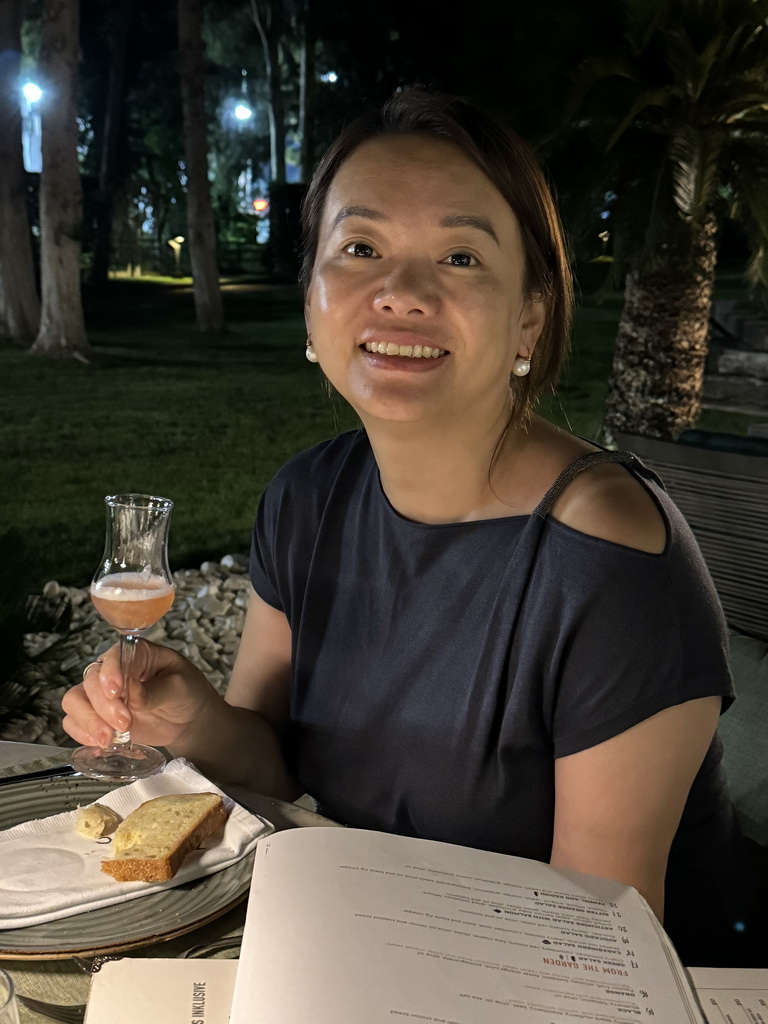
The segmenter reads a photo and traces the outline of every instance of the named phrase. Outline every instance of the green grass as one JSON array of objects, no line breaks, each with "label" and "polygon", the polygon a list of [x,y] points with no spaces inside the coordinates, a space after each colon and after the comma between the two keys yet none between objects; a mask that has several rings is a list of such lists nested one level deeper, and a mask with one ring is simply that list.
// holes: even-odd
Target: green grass
[{"label": "green grass", "polygon": [[195,565],[205,558],[246,550],[259,493],[277,468],[293,453],[349,424],[323,391],[317,371],[302,357],[304,338],[300,301],[294,289],[228,293],[229,332],[207,337],[196,332],[189,290],[133,282],[113,284],[104,295],[88,303],[89,336],[98,357],[92,366],[34,358],[7,346],[0,348],[0,371],[6,383],[0,438],[5,485],[0,496],[0,533],[14,524],[24,533],[33,565],[28,578],[35,588],[49,579],[81,585],[89,579],[100,558],[104,531],[103,495],[120,491],[145,491],[169,496],[176,502],[171,530],[171,559],[174,567]]},{"label": "green grass", "polygon": [[[112,280],[104,291],[85,295],[88,332],[97,357],[90,366],[31,357],[18,347],[0,343],[0,372],[3,382],[3,410],[0,426],[3,486],[0,490],[0,537],[12,528],[15,557],[23,550],[26,590],[37,590],[49,579],[80,586],[87,582],[100,559],[104,528],[103,495],[120,491],[146,491],[168,496],[176,502],[171,530],[171,560],[174,568],[198,565],[202,560],[248,549],[253,517],[261,491],[278,467],[295,452],[356,423],[343,401],[327,397],[317,370],[303,359],[304,331],[300,296],[296,289],[232,283],[224,290],[229,331],[216,337],[197,333],[189,281]],[[598,435],[621,299],[613,294],[600,305],[585,303],[577,316],[573,358],[557,396],[542,401],[541,412],[587,438]],[[750,418],[709,416],[706,428],[743,432]]]}]

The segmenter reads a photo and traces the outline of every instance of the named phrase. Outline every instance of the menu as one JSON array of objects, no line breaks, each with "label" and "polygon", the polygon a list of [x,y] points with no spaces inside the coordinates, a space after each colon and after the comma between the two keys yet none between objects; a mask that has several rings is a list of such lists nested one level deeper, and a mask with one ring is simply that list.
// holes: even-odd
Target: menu
[{"label": "menu", "polygon": [[584,1020],[604,1024],[653,1019],[669,1024],[703,1024],[704,1020],[686,973],[648,904],[635,890],[615,882],[522,859],[440,843],[363,830],[318,828],[283,831],[262,840],[257,849],[230,1024],[291,1024],[308,1019],[317,1024],[366,1024],[426,1021],[442,1024],[563,1024]]},{"label": "menu", "polygon": [[698,994],[701,1006],[708,1024],[768,1024],[768,969],[731,969],[691,968],[688,972]]}]

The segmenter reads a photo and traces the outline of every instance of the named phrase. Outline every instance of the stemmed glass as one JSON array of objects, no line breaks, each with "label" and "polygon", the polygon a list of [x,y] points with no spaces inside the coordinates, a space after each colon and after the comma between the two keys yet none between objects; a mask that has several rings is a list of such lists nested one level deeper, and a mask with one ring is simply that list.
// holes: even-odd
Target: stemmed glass
[{"label": "stemmed glass", "polygon": [[[175,589],[168,562],[168,533],[173,502],[165,498],[142,494],[131,493],[105,497],[107,526],[104,556],[90,586],[90,595],[95,607],[102,617],[119,631],[120,665],[124,682],[124,699],[127,706],[140,633],[156,623],[170,608],[174,599]],[[159,750],[132,742],[129,731],[116,731],[108,747],[84,746],[73,751],[71,762],[82,773],[91,777],[113,781],[130,781],[157,773],[165,766],[165,758]]]},{"label": "stemmed glass", "polygon": [[17,1001],[15,995],[13,982],[10,976],[4,971],[0,969],[0,1024],[19,1024]]}]

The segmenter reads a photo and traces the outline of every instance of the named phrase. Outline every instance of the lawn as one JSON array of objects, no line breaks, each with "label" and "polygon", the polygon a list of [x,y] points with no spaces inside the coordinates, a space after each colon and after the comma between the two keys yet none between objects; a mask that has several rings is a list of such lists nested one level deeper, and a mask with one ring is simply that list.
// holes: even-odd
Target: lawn
[{"label": "lawn", "polygon": [[[103,495],[120,491],[142,491],[163,494],[176,502],[171,530],[171,559],[173,568],[195,566],[205,559],[247,550],[257,499],[273,473],[292,454],[356,422],[341,400],[328,397],[317,370],[303,359],[304,334],[300,295],[296,289],[232,283],[224,290],[229,331],[213,337],[196,333],[190,283],[140,280],[111,281],[106,291],[85,296],[88,332],[97,357],[91,366],[33,358],[7,343],[0,344],[0,373],[5,382],[0,437],[4,486],[0,494],[0,541],[7,573],[11,561],[25,591],[36,591],[48,580],[85,585],[100,559],[104,532]],[[584,303],[577,317],[573,357],[558,395],[542,401],[541,412],[586,438],[598,435],[620,302],[619,295],[610,295],[602,304]],[[707,413],[700,425],[743,433],[749,418]]]}]

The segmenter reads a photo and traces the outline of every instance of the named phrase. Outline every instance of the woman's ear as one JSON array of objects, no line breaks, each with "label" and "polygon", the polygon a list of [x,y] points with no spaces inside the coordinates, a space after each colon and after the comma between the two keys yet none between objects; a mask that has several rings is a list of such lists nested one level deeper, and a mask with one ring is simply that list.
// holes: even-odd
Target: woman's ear
[{"label": "woman's ear", "polygon": [[546,321],[548,311],[547,304],[543,296],[533,296],[526,300],[521,315],[519,326],[520,335],[518,349],[519,355],[525,358],[530,358],[543,331]]}]

